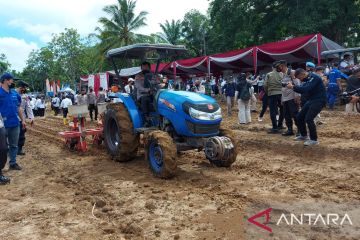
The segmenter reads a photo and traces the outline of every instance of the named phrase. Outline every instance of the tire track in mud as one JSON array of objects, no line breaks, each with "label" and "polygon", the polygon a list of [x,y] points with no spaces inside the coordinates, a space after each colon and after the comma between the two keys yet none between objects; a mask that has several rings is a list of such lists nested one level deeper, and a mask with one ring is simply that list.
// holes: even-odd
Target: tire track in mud
[{"label": "tire track in mud", "polygon": [[[193,195],[215,202],[219,213],[224,211],[228,208],[239,208],[242,206],[235,195],[231,195],[221,194],[224,190],[219,183],[217,179],[209,180],[202,174],[198,174],[182,173],[171,181],[165,181],[154,178],[146,165],[144,173],[140,174],[133,170],[140,168],[144,168],[144,164],[139,164],[139,162],[119,164],[109,160],[102,164],[102,160],[107,156],[100,156],[96,162],[88,161],[74,169],[74,164],[63,165],[51,174],[56,184],[60,184],[70,191],[74,193],[74,197],[68,201],[75,205],[81,204],[90,207],[96,203],[95,217],[103,220],[106,231],[123,234],[129,239],[153,239],[153,237],[148,238],[147,235],[152,235],[153,228],[146,228],[151,218],[151,212],[163,207],[157,206],[152,210],[154,200],[161,204],[170,201],[172,205],[178,201],[171,193],[175,190],[180,192],[184,191],[184,197]],[[139,195],[137,201],[143,201],[146,207],[140,209],[137,205],[133,206],[126,203],[126,197],[119,198],[117,192],[121,192],[122,194]],[[121,190],[121,186],[127,182],[132,182],[137,185],[133,193],[128,192]],[[188,228],[191,224],[192,218],[186,220],[180,230]],[[192,206],[197,203],[189,203],[192,199],[183,200]],[[64,158],[68,158],[72,154],[65,154]],[[174,227],[174,232],[180,231]],[[150,212],[141,214],[141,211]],[[40,138],[43,136],[35,136],[35,138]],[[50,158],[45,154],[44,158]],[[144,216],[140,219],[139,214]],[[81,167],[81,171],[76,170]],[[163,185],[159,186],[160,181]],[[121,172],[121,175],[115,173]],[[103,181],[106,177],[107,181]],[[179,215],[180,212],[174,215]],[[173,220],[176,222],[180,220]]]},{"label": "tire track in mud", "polygon": [[[320,145],[313,148],[304,148],[301,144],[280,136],[269,136],[259,131],[266,131],[265,127],[255,126],[248,130],[235,130],[241,143],[241,150],[236,163],[229,169],[221,169],[212,167],[205,159],[202,153],[188,152],[180,156],[178,160],[182,163],[176,177],[169,181],[159,180],[153,177],[146,163],[142,159],[142,155],[132,162],[120,164],[112,162],[106,153],[106,149],[96,150],[92,149],[80,158],[81,162],[57,166],[53,176],[54,181],[74,194],[69,201],[84,217],[96,202],[94,214],[104,225],[96,225],[103,237],[122,234],[128,239],[155,239],[154,231],[158,230],[162,233],[160,239],[172,239],[172,230],[179,232],[182,239],[191,239],[188,233],[197,234],[197,230],[190,230],[193,226],[198,224],[197,220],[203,218],[217,226],[214,219],[235,211],[240,212],[246,204],[254,202],[261,202],[263,198],[276,198],[284,195],[290,199],[303,199],[339,201],[351,201],[359,198],[360,192],[358,187],[359,175],[354,174],[357,170],[354,155],[358,157],[358,150],[345,147]],[[210,211],[215,215],[211,218],[203,216],[206,204],[210,204]],[[69,153],[63,153],[67,159],[76,159],[79,154]],[[38,133],[33,135],[44,143],[49,140]],[[163,226],[157,219],[165,219],[170,225]],[[199,215],[184,214],[191,204],[190,210]],[[170,204],[166,207],[173,209],[166,213],[162,204]],[[214,231],[212,227],[205,226],[203,231]],[[52,141],[50,145],[58,147],[58,141]],[[48,153],[41,153],[42,158],[49,158]],[[50,125],[56,129],[55,121],[50,120]],[[169,213],[174,214],[176,221],[168,216]],[[345,163],[340,164],[336,159],[342,159]],[[209,239],[214,239],[215,232]],[[161,226],[155,229],[154,224]],[[162,211],[163,215],[157,215]]]}]

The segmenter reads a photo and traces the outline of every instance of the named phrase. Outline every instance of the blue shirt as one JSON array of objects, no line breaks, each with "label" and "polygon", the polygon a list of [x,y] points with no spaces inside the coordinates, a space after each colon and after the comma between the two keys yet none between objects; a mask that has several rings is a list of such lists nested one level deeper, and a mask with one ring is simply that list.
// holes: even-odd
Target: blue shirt
[{"label": "blue shirt", "polygon": [[230,97],[234,97],[235,95],[236,87],[235,83],[231,82],[232,83],[227,83],[223,86],[222,90],[225,91],[225,95]]},{"label": "blue shirt", "polygon": [[9,89],[11,91],[7,92],[2,88],[0,86],[0,112],[4,121],[5,128],[10,128],[19,126],[20,124],[18,113],[18,109],[21,103],[21,99],[20,95],[13,89]]},{"label": "blue shirt", "polygon": [[303,85],[299,86],[294,85],[294,91],[301,94],[306,96],[306,100],[309,101],[322,101],[326,102],[327,100],[326,89],[321,78],[317,75],[312,73],[310,73],[307,78],[308,79],[304,79],[305,83]]},{"label": "blue shirt", "polygon": [[337,84],[337,79],[341,78],[346,79],[350,78],[349,77],[336,68],[333,68],[330,72],[328,76],[329,80],[329,84]]}]

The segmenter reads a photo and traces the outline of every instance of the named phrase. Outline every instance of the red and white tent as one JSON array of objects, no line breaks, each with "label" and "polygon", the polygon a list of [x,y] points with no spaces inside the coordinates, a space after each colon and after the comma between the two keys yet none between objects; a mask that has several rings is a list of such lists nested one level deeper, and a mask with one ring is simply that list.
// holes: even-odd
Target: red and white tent
[{"label": "red and white tent", "polygon": [[298,37],[278,42],[268,43],[243,49],[235,50],[223,53],[189,59],[175,61],[170,65],[175,76],[179,71],[192,74],[216,72],[219,72],[230,69],[237,70],[252,69],[256,72],[258,68],[260,68],[271,65],[271,63],[277,60],[286,60],[290,63],[301,63],[310,60],[315,60],[320,65],[322,51],[341,49],[344,47],[319,34],[306,35],[308,36]]}]

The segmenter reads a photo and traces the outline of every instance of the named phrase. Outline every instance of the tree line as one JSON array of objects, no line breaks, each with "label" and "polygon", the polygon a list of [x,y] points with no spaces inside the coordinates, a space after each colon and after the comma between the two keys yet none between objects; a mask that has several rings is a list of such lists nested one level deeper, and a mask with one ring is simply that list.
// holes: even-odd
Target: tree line
[{"label": "tree line", "polygon": [[[54,34],[52,39],[46,46],[31,52],[27,60],[25,68],[19,73],[12,71],[18,76],[30,83],[33,89],[39,91],[44,90],[44,79],[61,80],[62,82],[75,83],[81,75],[111,70],[112,67],[105,58],[106,51],[110,49],[136,43],[164,43],[185,45],[189,51],[181,58],[188,58],[217,53],[285,39],[319,32],[338,43],[348,47],[359,46],[360,16],[360,0],[301,0],[210,0],[208,10],[206,15],[194,9],[187,12],[182,20],[170,19],[160,25],[161,32],[148,35],[138,34],[138,30],[147,25],[147,18],[148,12],[142,10],[139,14],[135,14],[136,0],[118,0],[117,4],[103,7],[104,17],[100,17],[93,33],[85,37],[81,37],[76,29],[65,29],[62,33]],[[9,71],[11,67],[4,54],[0,54],[0,72]],[[119,66],[128,67],[133,63],[120,61]]]}]

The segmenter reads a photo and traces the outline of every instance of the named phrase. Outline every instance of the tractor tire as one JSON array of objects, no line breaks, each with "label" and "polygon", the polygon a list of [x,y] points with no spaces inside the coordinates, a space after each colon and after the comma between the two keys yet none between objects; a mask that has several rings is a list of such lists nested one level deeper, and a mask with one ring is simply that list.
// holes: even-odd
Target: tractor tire
[{"label": "tractor tire", "polygon": [[220,128],[219,132],[219,136],[221,136],[228,137],[231,141],[234,146],[234,151],[230,158],[225,161],[211,161],[209,158],[209,161],[213,164],[218,167],[230,167],[236,160],[238,153],[238,142],[236,141],[236,137],[234,132],[232,130]]},{"label": "tractor tire", "polygon": [[114,160],[121,162],[129,161],[136,157],[136,155],[139,145],[139,136],[133,132],[133,124],[127,109],[122,103],[116,103],[107,105],[107,110],[104,119],[103,131],[104,135],[104,142],[109,154],[111,155]]},{"label": "tractor tire", "polygon": [[173,140],[168,133],[163,131],[157,130],[158,131],[153,131],[148,134],[146,138],[145,153],[145,157],[148,162],[153,173],[156,177],[168,179],[174,176],[176,172],[177,167],[177,163],[176,159],[177,153],[176,146],[173,141]]}]

